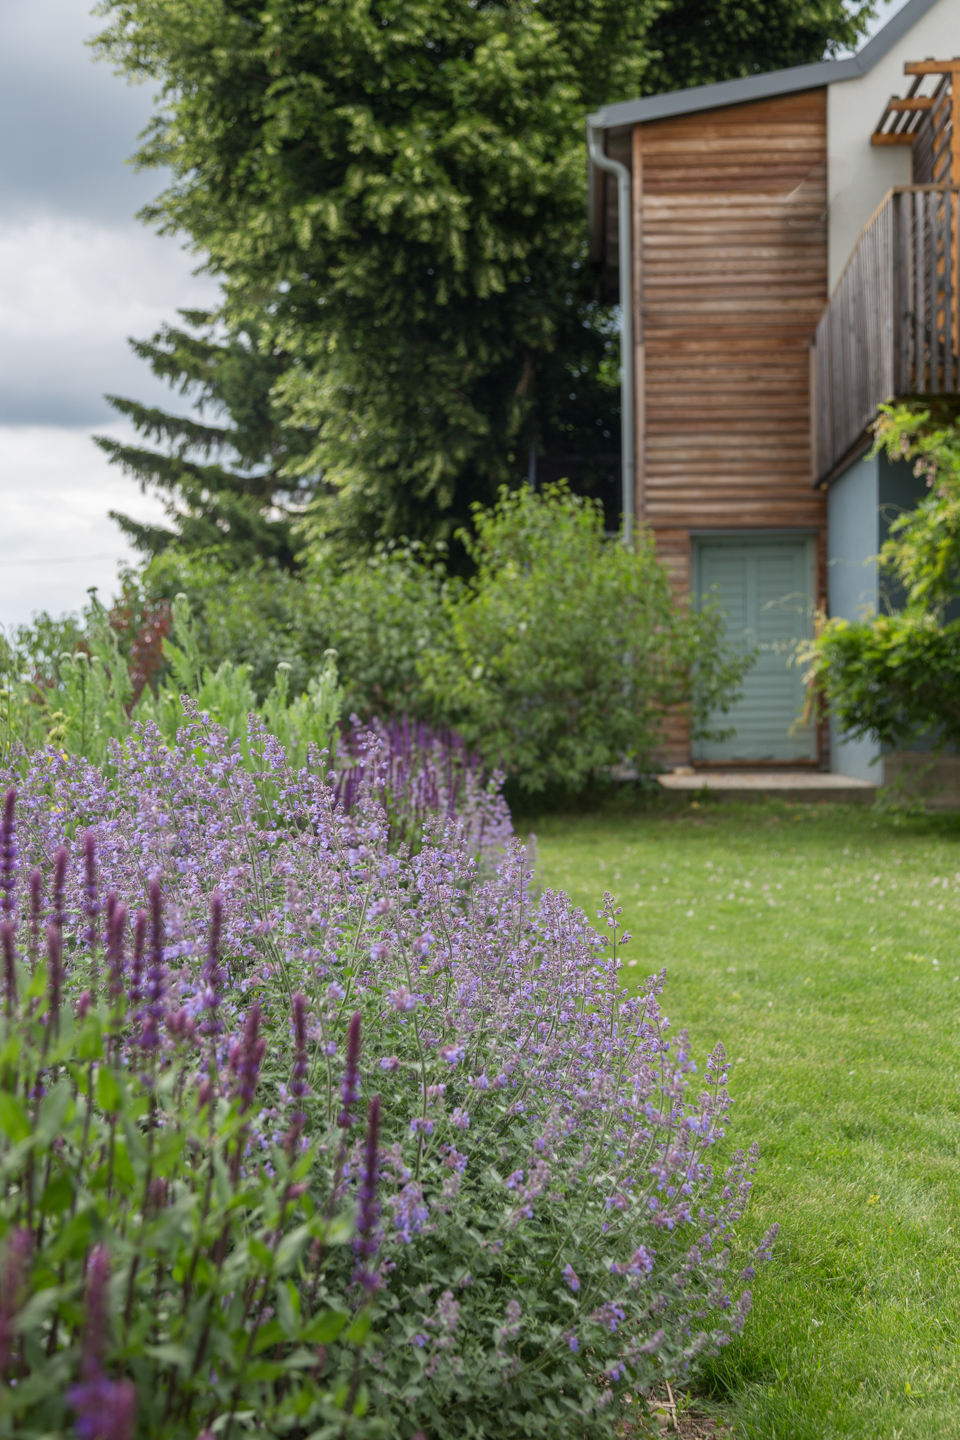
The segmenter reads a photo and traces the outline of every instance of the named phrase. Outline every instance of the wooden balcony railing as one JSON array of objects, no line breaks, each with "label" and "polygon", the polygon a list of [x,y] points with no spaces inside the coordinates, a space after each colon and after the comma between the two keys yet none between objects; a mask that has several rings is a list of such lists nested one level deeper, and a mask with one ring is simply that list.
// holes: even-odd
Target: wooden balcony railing
[{"label": "wooden balcony railing", "polygon": [[960,236],[960,188],[948,185],[920,185],[893,189],[863,231],[817,327],[812,354],[812,423],[816,481],[824,481],[861,440],[876,417],[880,404],[894,397],[952,395],[960,394],[960,315],[958,311]]}]

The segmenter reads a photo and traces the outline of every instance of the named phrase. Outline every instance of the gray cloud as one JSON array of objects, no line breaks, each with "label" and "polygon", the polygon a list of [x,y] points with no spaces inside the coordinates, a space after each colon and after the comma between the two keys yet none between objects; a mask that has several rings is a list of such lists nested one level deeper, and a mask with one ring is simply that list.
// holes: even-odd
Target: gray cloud
[{"label": "gray cloud", "polygon": [[6,220],[63,213],[104,223],[127,220],[163,186],[163,173],[137,173],[126,162],[151,111],[152,92],[149,86],[130,86],[112,73],[110,64],[96,61],[83,43],[102,27],[82,0],[5,0],[0,9],[0,211]]}]

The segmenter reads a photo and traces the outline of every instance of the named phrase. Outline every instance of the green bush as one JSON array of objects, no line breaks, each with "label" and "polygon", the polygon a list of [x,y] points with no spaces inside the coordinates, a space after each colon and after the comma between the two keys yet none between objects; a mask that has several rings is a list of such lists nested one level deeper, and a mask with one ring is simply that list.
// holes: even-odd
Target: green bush
[{"label": "green bush", "polygon": [[905,595],[904,609],[851,622],[838,617],[822,623],[814,640],[800,652],[806,665],[811,709],[824,709],[834,715],[843,731],[857,739],[869,735],[879,742],[899,747],[923,736],[937,745],[960,744],[960,620],[947,618],[960,586],[960,422],[934,423],[930,410],[907,404],[881,406],[873,454],[885,449],[891,461],[913,461],[916,475],[926,476],[929,490],[913,510],[896,517],[879,557],[880,568],[892,577]]},{"label": "green bush", "polygon": [[530,794],[554,784],[577,791],[615,764],[649,767],[671,707],[689,706],[696,734],[709,734],[710,716],[730,707],[746,664],[723,644],[721,618],[712,608],[697,613],[677,600],[649,533],[641,533],[633,549],[605,535],[600,507],[557,485],[538,495],[525,488],[511,494],[504,490],[495,509],[475,511],[476,538],[462,537],[477,568],[473,579],[445,601],[446,627],[418,664],[430,704],[493,764],[502,766]]}]

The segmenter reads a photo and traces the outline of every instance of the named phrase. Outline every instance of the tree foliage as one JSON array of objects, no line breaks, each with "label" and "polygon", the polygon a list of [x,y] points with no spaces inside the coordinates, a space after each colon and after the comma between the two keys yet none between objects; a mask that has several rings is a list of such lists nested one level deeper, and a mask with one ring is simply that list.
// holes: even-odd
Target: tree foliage
[{"label": "tree foliage", "polygon": [[948,610],[960,591],[960,421],[934,422],[930,410],[907,404],[884,405],[876,427],[876,450],[885,449],[890,459],[913,461],[916,474],[927,476],[928,493],[914,509],[896,518],[879,556],[880,565],[901,587],[906,600],[902,610],[852,622],[838,617],[826,623],[806,653],[812,695],[835,715],[842,730],[858,738],[869,735],[881,743],[899,746],[924,735],[942,744],[960,744],[960,622]]},{"label": "tree foliage", "polygon": [[312,534],[372,549],[378,537],[448,538],[469,519],[471,502],[492,503],[499,486],[521,478],[531,441],[564,442],[565,395],[583,412],[583,429],[616,439],[615,335],[586,258],[583,114],[594,105],[671,84],[783,63],[818,59],[827,45],[847,42],[863,26],[864,9],[849,18],[839,0],[784,0],[699,7],[697,17],[659,0],[512,0],[480,5],[461,0],[332,0],[319,9],[303,0],[204,0],[100,0],[107,24],[98,45],[128,76],[159,83],[162,98],[137,158],[142,165],[170,166],[174,182],[144,214],[163,229],[185,233],[225,282],[228,323],[262,325],[295,362],[277,379],[276,394],[314,439],[308,454],[286,461],[283,473],[326,480],[311,509]]},{"label": "tree foliage", "polygon": [[[189,330],[165,325],[148,341],[130,341],[135,353],[148,362],[153,373],[184,395],[193,395],[199,418],[178,415],[115,396],[107,397],[114,409],[130,420],[144,440],[163,443],[162,451],[98,436],[95,443],[146,490],[162,495],[172,528],[141,523],[123,514],[110,512],[138,549],[148,555],[157,555],[173,543],[186,552],[219,547],[225,562],[240,566],[257,559],[272,559],[285,568],[292,568],[303,542],[294,535],[294,523],[316,486],[308,468],[296,479],[283,472],[293,462],[302,462],[309,449],[307,438],[292,426],[271,393],[290,361],[264,339],[262,325],[247,324],[219,337],[214,316],[204,311],[180,311]],[[227,422],[218,425],[206,418],[209,412]]]}]

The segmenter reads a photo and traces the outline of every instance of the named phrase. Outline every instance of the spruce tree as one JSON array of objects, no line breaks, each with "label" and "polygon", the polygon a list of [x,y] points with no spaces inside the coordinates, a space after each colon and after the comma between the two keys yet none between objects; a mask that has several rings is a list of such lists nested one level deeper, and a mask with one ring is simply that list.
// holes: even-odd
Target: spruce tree
[{"label": "spruce tree", "polygon": [[130,341],[135,353],[148,362],[154,374],[194,401],[196,417],[178,415],[117,396],[106,397],[115,410],[129,420],[143,440],[161,443],[161,450],[98,436],[95,442],[145,490],[162,496],[171,528],[142,523],[117,512],[110,513],[140,552],[153,557],[173,545],[188,552],[216,547],[224,563],[237,568],[257,560],[272,561],[286,569],[294,568],[303,543],[294,528],[316,486],[309,470],[292,479],[283,473],[285,465],[300,461],[309,451],[309,440],[291,424],[270,393],[290,361],[263,343],[263,327],[249,325],[221,335],[214,315],[201,311],[180,311],[187,329],[166,325],[148,341]]}]

